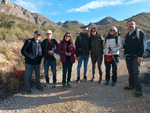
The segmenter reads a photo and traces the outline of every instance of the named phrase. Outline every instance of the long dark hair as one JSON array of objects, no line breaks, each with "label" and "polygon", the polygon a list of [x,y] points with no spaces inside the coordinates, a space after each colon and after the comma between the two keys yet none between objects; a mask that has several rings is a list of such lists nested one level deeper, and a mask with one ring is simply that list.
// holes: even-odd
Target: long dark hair
[{"label": "long dark hair", "polygon": [[65,37],[67,36],[68,33],[70,36],[70,42],[72,42],[71,32],[70,34],[70,32],[66,32],[63,38],[63,41],[65,41]]},{"label": "long dark hair", "polygon": [[90,38],[92,35],[92,31],[96,31],[96,36],[97,34],[97,30],[94,26],[92,29],[91,27],[90,34]]},{"label": "long dark hair", "polygon": [[90,34],[90,38],[92,35],[92,31],[96,31],[96,35],[98,35],[99,36],[102,41],[103,39],[103,37],[99,34],[97,32],[97,30],[94,26],[92,29],[91,27]]}]

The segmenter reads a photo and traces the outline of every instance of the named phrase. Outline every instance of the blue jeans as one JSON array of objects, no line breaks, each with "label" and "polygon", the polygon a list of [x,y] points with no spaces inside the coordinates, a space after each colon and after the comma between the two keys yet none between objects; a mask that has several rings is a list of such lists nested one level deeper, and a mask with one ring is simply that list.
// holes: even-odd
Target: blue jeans
[{"label": "blue jeans", "polygon": [[51,70],[53,75],[53,84],[56,84],[56,60],[53,60],[51,61],[47,59],[44,59],[44,64],[45,76],[46,82],[49,83],[49,74],[48,76],[49,72],[49,66],[51,66]]},{"label": "blue jeans", "polygon": [[140,72],[140,63],[137,62],[137,58],[138,57],[134,58],[134,60],[130,62],[131,61],[126,61],[127,68],[129,73],[129,86],[135,86],[136,87],[136,91],[142,91],[141,81]]},{"label": "blue jeans", "polygon": [[63,77],[62,84],[65,84],[66,82],[66,80],[67,70],[68,72],[67,82],[70,82],[72,69],[72,62],[71,64],[70,60],[66,60],[66,61],[62,63],[63,69],[63,75],[62,79]]},{"label": "blue jeans", "polygon": [[91,56],[92,66],[92,73],[94,78],[95,74],[95,70],[96,66],[95,67],[96,62],[97,62],[99,73],[100,81],[102,78],[102,70],[101,65],[103,60],[103,56],[99,56],[97,57]]},{"label": "blue jeans", "polygon": [[28,64],[25,63],[25,90],[27,91],[31,91],[31,82],[33,70],[35,71],[35,75],[36,79],[35,78],[36,83],[36,87],[39,88],[41,87],[40,78],[40,64],[36,65],[32,65]]},{"label": "blue jeans", "polygon": [[[119,61],[119,56],[114,55],[114,59],[110,62],[108,62],[105,60],[106,74],[106,80],[108,80],[109,82],[110,78],[110,74],[111,64],[112,66],[112,80],[113,82],[117,82],[117,73]],[[115,58],[115,62],[114,60]]]},{"label": "blue jeans", "polygon": [[79,56],[80,58],[79,62],[78,60],[77,72],[77,76],[80,77],[80,70],[82,63],[83,59],[84,61],[84,76],[88,75],[87,74],[87,68],[89,56]]}]

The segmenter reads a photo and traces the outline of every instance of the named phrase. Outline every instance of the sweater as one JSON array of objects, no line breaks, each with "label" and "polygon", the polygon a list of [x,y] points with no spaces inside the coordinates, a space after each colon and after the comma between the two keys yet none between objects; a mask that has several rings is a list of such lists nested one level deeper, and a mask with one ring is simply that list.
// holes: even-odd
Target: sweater
[{"label": "sweater", "polygon": [[144,52],[146,48],[146,36],[144,32],[140,30],[140,35],[138,39],[136,32],[137,28],[131,35],[129,35],[129,31],[127,34],[125,38],[124,47],[124,54],[127,55],[134,55],[139,57],[143,57]]}]

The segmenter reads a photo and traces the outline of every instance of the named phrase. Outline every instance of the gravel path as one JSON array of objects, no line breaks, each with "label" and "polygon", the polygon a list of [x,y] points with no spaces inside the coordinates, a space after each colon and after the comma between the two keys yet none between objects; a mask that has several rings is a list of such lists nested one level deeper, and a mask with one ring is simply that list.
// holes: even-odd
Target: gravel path
[{"label": "gravel path", "polygon": [[[89,61],[88,72],[87,77],[88,75],[88,81],[87,82],[81,81],[80,85],[76,83],[76,70],[77,64],[76,62],[73,66],[72,79],[72,88],[68,88],[66,91],[62,91],[61,88],[61,79],[62,73],[61,71],[57,72],[58,84],[56,89],[52,89],[52,84],[48,87],[44,87],[44,91],[42,92],[41,92],[34,88],[32,94],[28,95],[24,92],[19,93],[1,102],[0,107],[0,113],[150,113],[150,86],[148,85],[144,85],[143,83],[143,89],[144,95],[142,98],[138,98],[134,97],[135,90],[129,91],[127,91],[123,90],[124,86],[128,85],[128,75],[126,67],[125,62],[124,60],[120,60],[120,62],[118,72],[118,81],[116,86],[112,87],[111,85],[107,86],[104,85],[105,81],[105,70],[104,63],[102,66],[104,71],[102,84],[98,84],[97,82],[99,77],[98,76],[98,71],[96,68],[96,79],[92,84],[89,80],[90,80],[92,76],[91,67],[91,61]],[[146,59],[142,64],[141,74],[142,73],[148,72],[148,68],[150,71],[150,59]],[[46,80],[42,80],[43,85],[45,81]],[[83,70],[83,68],[80,69]],[[83,73],[83,71],[80,72]],[[83,76],[80,77],[83,78]]]}]

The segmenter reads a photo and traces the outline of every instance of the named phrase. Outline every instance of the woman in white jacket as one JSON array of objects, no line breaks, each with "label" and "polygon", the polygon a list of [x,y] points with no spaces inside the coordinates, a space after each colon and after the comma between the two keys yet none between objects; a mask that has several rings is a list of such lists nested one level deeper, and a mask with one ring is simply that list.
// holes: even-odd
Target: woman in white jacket
[{"label": "woman in white jacket", "polygon": [[115,86],[117,81],[117,70],[119,62],[119,50],[123,48],[122,40],[121,39],[118,35],[118,31],[116,27],[115,26],[111,26],[108,33],[107,37],[105,38],[104,49],[105,50],[104,53],[105,60],[106,74],[106,82],[105,84],[106,86],[109,85],[110,75],[110,71],[112,65],[112,86]]}]

